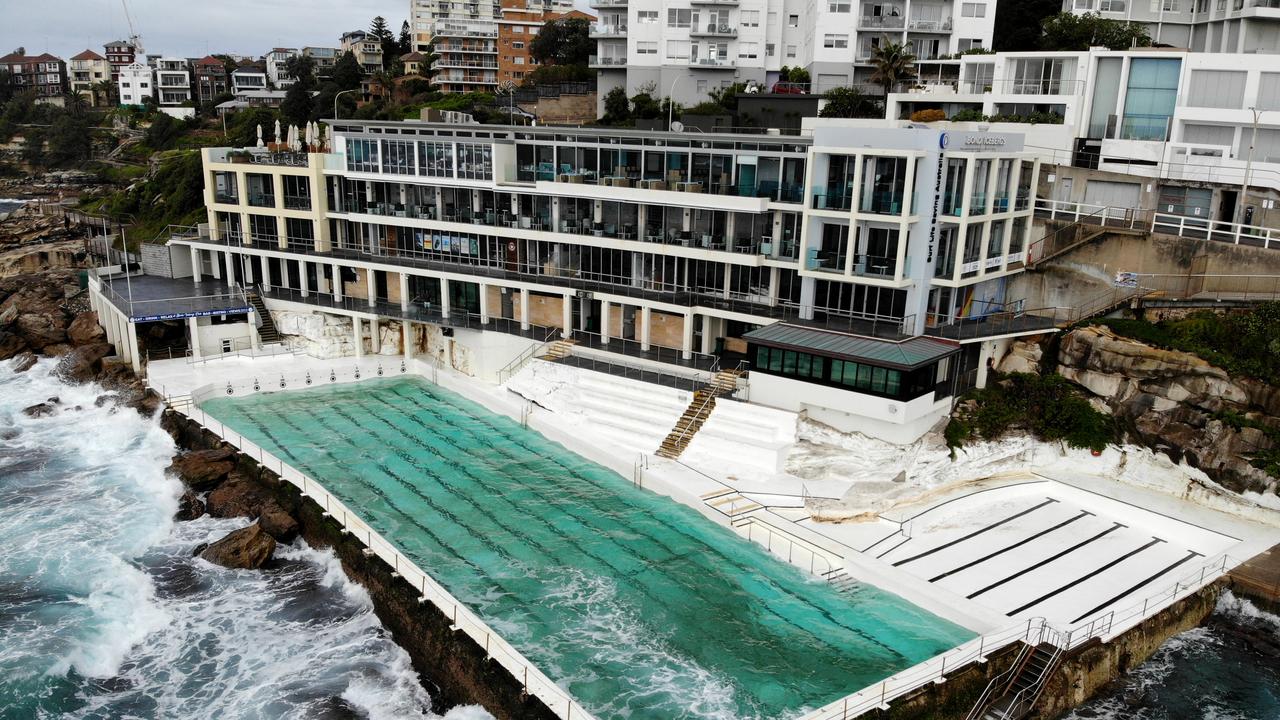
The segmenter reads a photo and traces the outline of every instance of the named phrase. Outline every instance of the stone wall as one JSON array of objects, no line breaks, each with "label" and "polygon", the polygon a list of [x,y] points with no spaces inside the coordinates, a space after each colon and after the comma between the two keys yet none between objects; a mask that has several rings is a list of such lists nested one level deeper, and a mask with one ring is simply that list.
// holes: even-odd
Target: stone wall
[{"label": "stone wall", "polygon": [[[273,472],[240,453],[237,457],[239,471],[262,489],[298,521],[301,535],[313,548],[331,548],[349,578],[364,587],[373,601],[376,613],[396,643],[406,650],[431,696],[435,712],[442,713],[453,706],[478,703],[499,719],[552,720],[557,716],[534,696],[524,694],[522,683],[496,662],[488,660],[485,650],[464,633],[451,630],[451,619],[430,603],[419,604],[419,593],[380,560],[363,555],[364,546],[352,536],[343,533],[335,520],[324,516],[323,509]],[[219,437],[173,411],[165,411],[164,424],[177,437],[180,446],[190,449],[206,449],[222,446]]]}]

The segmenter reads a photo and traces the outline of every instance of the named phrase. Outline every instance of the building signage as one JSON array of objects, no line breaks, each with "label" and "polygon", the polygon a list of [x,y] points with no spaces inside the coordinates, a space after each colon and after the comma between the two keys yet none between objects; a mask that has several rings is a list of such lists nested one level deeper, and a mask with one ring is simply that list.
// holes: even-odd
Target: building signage
[{"label": "building signage", "polygon": [[1005,137],[990,135],[970,135],[965,138],[964,146],[969,147],[1003,147],[1006,143]]},{"label": "building signage", "polygon": [[[941,195],[944,179],[944,163],[942,154],[940,152],[937,164],[934,193],[927,249],[926,263],[933,263],[938,231],[938,222],[940,210]],[[947,133],[941,133],[939,141],[940,147],[945,149],[948,144]]]},{"label": "building signage", "polygon": [[171,320],[222,315],[249,314],[253,310],[250,306],[241,308],[233,308],[188,312],[169,313],[144,316],[133,316],[129,317],[130,322],[138,323]]}]

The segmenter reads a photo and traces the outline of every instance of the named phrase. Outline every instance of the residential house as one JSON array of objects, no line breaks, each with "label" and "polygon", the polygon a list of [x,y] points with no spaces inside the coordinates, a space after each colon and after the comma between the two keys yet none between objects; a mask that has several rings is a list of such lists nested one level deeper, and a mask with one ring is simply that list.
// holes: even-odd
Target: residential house
[{"label": "residential house", "polygon": [[580,18],[594,23],[598,19],[592,15],[571,9],[566,12],[561,9],[549,10],[545,4],[536,0],[501,0],[501,14],[497,21],[497,82],[504,86],[510,83],[521,84],[523,79],[538,66],[528,50],[533,40],[546,22],[561,18]]},{"label": "residential house", "polygon": [[35,94],[37,102],[58,105],[62,105],[68,89],[66,63],[62,60],[48,53],[32,56],[15,53],[11,53],[0,58],[0,66],[9,71],[8,81],[11,88],[16,92],[31,92]]},{"label": "residential house", "polygon": [[134,62],[117,70],[118,79],[117,83],[119,103],[122,106],[143,106],[148,98],[155,98],[156,94],[152,68],[140,60]]},{"label": "residential house", "polygon": [[405,75],[420,75],[426,68],[427,55],[415,51],[401,56],[400,59],[403,65],[403,70]]},{"label": "residential house", "polygon": [[110,64],[105,57],[91,50],[87,49],[71,58],[69,73],[70,90],[86,98],[91,105],[97,105],[101,102],[107,102],[108,98],[99,98],[95,87],[102,82],[110,80],[112,72]]},{"label": "residential house", "polygon": [[194,72],[195,95],[200,105],[207,106],[216,98],[231,91],[225,63],[219,58],[212,56],[207,56],[193,62]]},{"label": "residential house", "polygon": [[383,71],[383,52],[380,42],[368,33],[360,30],[355,30],[343,34],[341,38],[341,49],[343,53],[352,52],[364,72],[368,74]]},{"label": "residential house", "polygon": [[161,57],[156,61],[155,78],[158,104],[162,107],[193,107],[193,95],[191,87],[191,71],[186,59],[175,57]]},{"label": "residential house", "polygon": [[341,53],[337,48],[323,47],[304,47],[301,52],[303,56],[310,57],[314,61],[315,74],[317,78],[327,78],[332,76],[334,67]]},{"label": "residential house", "polygon": [[105,56],[111,68],[111,80],[118,83],[120,70],[132,64],[135,60],[140,49],[131,41],[115,41],[104,44]]},{"label": "residential house", "polygon": [[238,95],[247,90],[265,90],[269,88],[268,76],[264,67],[256,64],[247,64],[239,67],[231,74],[232,80],[232,92]]},{"label": "residential house", "polygon": [[273,88],[286,89],[297,80],[287,72],[287,63],[293,58],[299,55],[298,49],[289,48],[275,48],[266,55],[266,66],[268,78]]}]

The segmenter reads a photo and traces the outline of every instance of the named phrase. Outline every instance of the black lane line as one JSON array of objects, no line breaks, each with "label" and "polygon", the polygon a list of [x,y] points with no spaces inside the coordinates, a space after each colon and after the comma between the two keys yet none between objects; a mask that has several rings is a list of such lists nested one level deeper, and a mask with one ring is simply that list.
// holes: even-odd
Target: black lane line
[{"label": "black lane line", "polygon": [[983,588],[967,596],[967,599],[973,599],[989,591],[1061,558],[1085,546],[1116,530],[1128,527],[1119,523],[1114,523],[1111,527],[1064,550],[1044,560],[1034,564],[1016,573]]},{"label": "black lane line", "polygon": [[930,555],[994,529],[1046,506],[1059,502],[1055,499],[1049,498],[1044,502],[984,527],[957,539],[903,560],[893,563],[894,568]]},{"label": "black lane line", "polygon": [[876,556],[877,560],[892,552],[911,540],[911,537],[904,537],[901,541],[895,544],[888,549]]},{"label": "black lane line", "polygon": [[1059,588],[1048,593],[1007,613],[1011,616],[1019,613],[1078,585],[1098,575],[1128,559],[1158,544],[1166,542],[1158,538],[1153,538],[1150,542],[1129,552]]},{"label": "black lane line", "polygon": [[1087,511],[1082,511],[1078,514],[1060,523],[1026,538],[1014,544],[1001,549],[944,573],[928,579],[932,583],[982,563],[990,559],[1023,546],[1043,536],[1051,533],[1085,517],[1094,515]]},{"label": "black lane line", "polygon": [[1093,608],[1071,621],[1071,625],[1077,623],[1083,619],[1111,605],[1173,570],[1196,557],[1201,557],[1200,553],[1189,550],[1187,555],[1137,583],[1122,592]]}]

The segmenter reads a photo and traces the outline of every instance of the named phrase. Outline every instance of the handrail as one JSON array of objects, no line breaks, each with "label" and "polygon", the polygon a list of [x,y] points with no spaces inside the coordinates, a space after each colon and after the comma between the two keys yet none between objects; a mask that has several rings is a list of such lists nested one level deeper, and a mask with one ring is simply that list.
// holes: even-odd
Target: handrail
[{"label": "handrail", "polygon": [[557,328],[551,328],[542,342],[531,346],[521,353],[497,373],[498,384],[503,384],[518,372],[534,357],[541,351],[546,349],[551,343],[554,336],[561,331]]},{"label": "handrail", "polygon": [[1035,648],[1031,643],[1024,643],[1013,663],[990,681],[967,716],[965,720],[977,720],[983,713],[988,705],[996,699],[993,695],[996,688],[1005,686],[1014,679],[1015,674],[1029,659]]},{"label": "handrail", "polygon": [[[748,528],[746,535],[748,540],[760,544],[751,537],[751,527],[761,526],[769,533],[770,543],[764,544],[767,551],[773,552],[772,538],[778,535],[789,543],[787,559],[788,563],[795,564],[792,552],[794,546],[798,545],[809,552],[811,557],[809,569],[810,574],[819,575],[829,583],[833,581],[831,575],[838,569],[835,564],[836,560],[828,555],[833,555],[815,544],[774,525],[756,516],[752,515],[739,518],[730,524],[735,530],[744,527]],[[820,572],[814,565],[815,560],[821,560],[826,567],[825,571]]]}]

